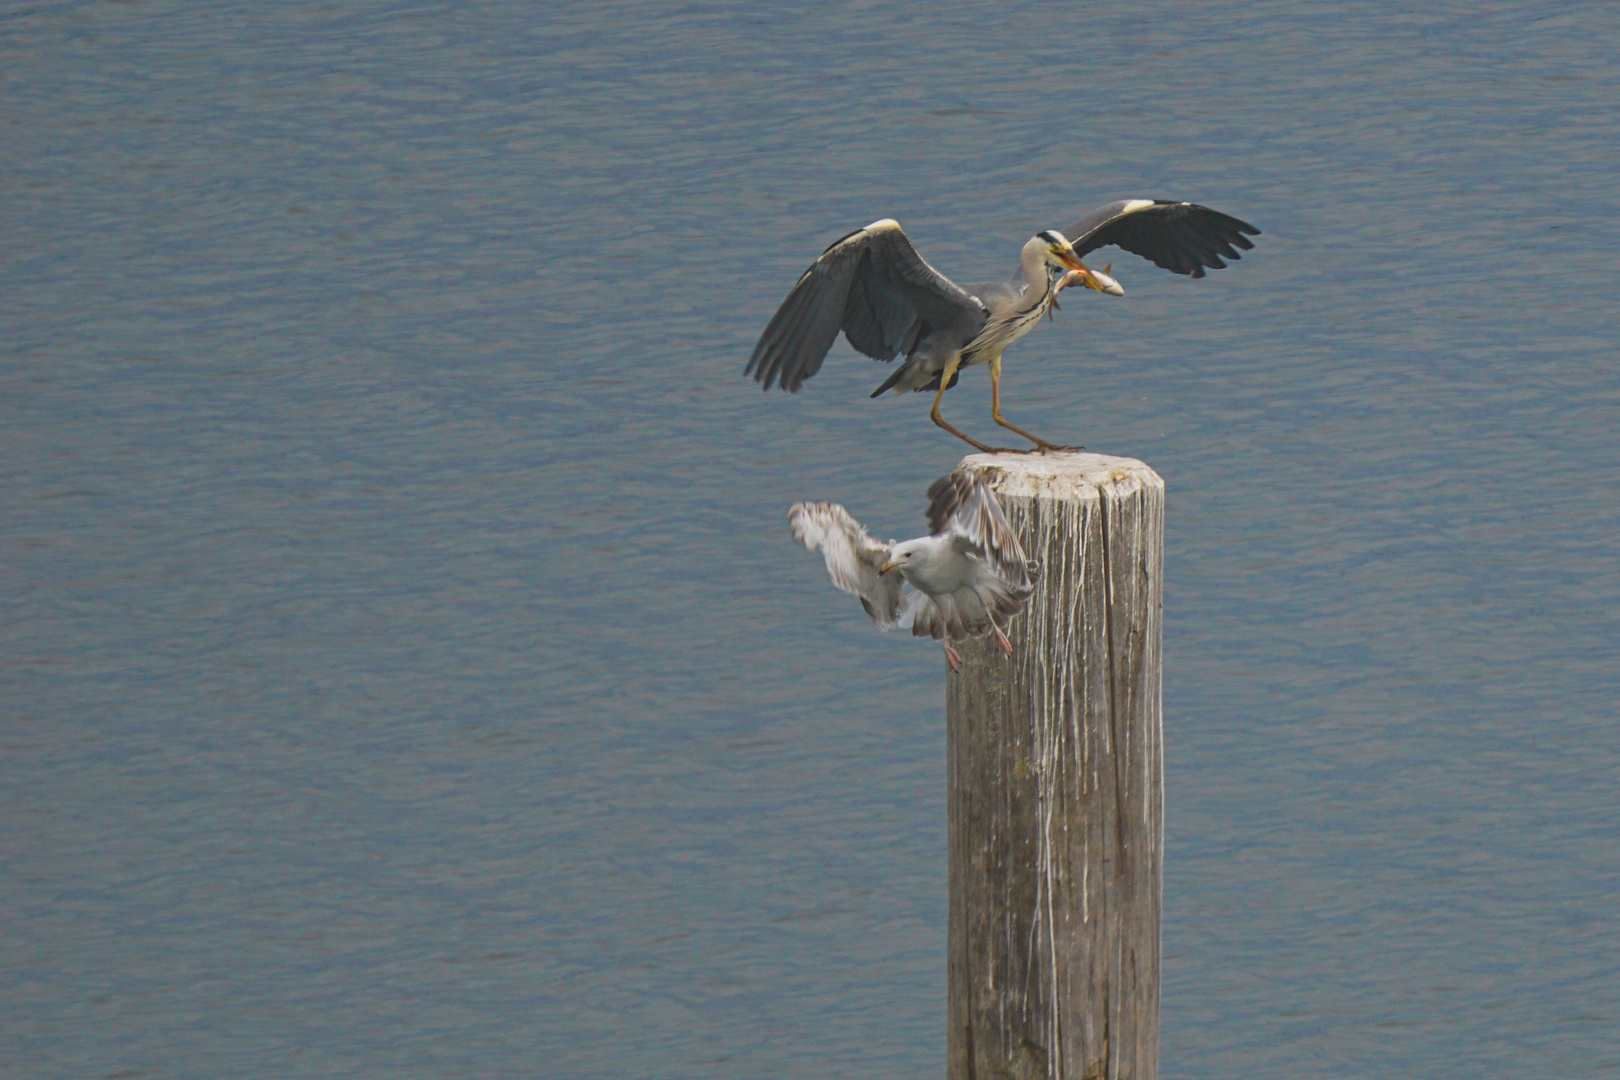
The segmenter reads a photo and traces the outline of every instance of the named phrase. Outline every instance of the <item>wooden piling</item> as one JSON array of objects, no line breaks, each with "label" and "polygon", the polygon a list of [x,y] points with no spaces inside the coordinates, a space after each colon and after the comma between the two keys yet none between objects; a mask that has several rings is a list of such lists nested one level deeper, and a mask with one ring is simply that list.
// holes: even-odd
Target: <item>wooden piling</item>
[{"label": "wooden piling", "polygon": [[1028,555],[1042,564],[1030,606],[1012,622],[1013,656],[1003,655],[985,638],[966,644],[961,671],[948,677],[949,930],[948,935],[948,1080],[1157,1080],[1163,822],[1161,650],[1164,484],[1154,470],[1135,460],[1082,453],[969,456],[958,468],[989,479]]}]

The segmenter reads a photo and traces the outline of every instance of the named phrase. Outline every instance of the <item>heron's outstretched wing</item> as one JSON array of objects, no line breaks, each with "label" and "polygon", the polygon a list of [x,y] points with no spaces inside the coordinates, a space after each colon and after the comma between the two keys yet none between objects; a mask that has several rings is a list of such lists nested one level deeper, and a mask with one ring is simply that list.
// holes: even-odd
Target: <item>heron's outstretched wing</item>
[{"label": "heron's outstretched wing", "polygon": [[873,539],[866,531],[841,505],[824,503],[794,503],[788,514],[793,537],[812,552],[820,549],[833,584],[841,590],[859,596],[863,607],[880,628],[889,629],[896,625],[902,613],[901,592],[904,578],[896,569],[882,575],[878,569],[889,560],[891,545]]},{"label": "heron's outstretched wing", "polygon": [[745,370],[768,390],[774,383],[791,392],[816,373],[841,329],[855,349],[877,360],[890,361],[898,354],[909,354],[926,334],[961,320],[982,320],[988,315],[982,303],[923,260],[896,221],[884,218],[833,243],[801,277],[767,325]]},{"label": "heron's outstretched wing", "polygon": [[954,472],[934,482],[927,491],[931,501],[927,516],[932,535],[953,535],[960,550],[971,552],[981,558],[996,577],[1027,593],[1038,565],[1028,560],[994,493],[986,482],[975,476]]},{"label": "heron's outstretched wing", "polygon": [[1260,234],[1260,230],[1242,220],[1197,204],[1159,200],[1133,199],[1114,202],[1094,209],[1062,232],[1081,256],[1102,246],[1115,245],[1141,256],[1174,273],[1202,277],[1206,268],[1216,269],[1225,267],[1224,259],[1241,259],[1239,249],[1248,250],[1255,246],[1246,237]]}]

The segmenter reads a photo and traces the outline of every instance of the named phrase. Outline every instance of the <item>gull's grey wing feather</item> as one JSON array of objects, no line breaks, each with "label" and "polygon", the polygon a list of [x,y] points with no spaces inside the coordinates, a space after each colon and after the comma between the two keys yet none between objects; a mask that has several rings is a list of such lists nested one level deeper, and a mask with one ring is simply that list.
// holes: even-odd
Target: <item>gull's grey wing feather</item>
[{"label": "gull's grey wing feather", "polygon": [[954,549],[977,568],[955,592],[930,597],[932,607],[919,607],[911,624],[914,635],[957,640],[986,634],[1023,610],[1033,592],[1040,564],[1027,558],[993,491],[985,481],[969,474],[953,473],[935,482],[929,489],[930,503],[928,518],[931,534],[948,536]]},{"label": "gull's grey wing feather", "polygon": [[976,552],[994,575],[1016,587],[1027,588],[1031,582],[1028,560],[994,493],[984,480],[968,474],[952,473],[934,482],[927,491],[931,501],[927,514],[930,531],[933,535],[955,534],[960,549]]},{"label": "gull's grey wing feather", "polygon": [[882,575],[879,568],[890,559],[891,545],[875,540],[841,505],[824,503],[794,503],[788,515],[793,537],[811,551],[821,550],[832,583],[841,590],[858,596],[864,609],[882,629],[891,629],[899,623],[902,613],[902,576],[896,569]]},{"label": "gull's grey wing feather", "polygon": [[1206,270],[1225,267],[1224,259],[1241,259],[1240,249],[1249,250],[1255,246],[1246,237],[1259,235],[1261,230],[1237,218],[1195,203],[1129,198],[1093,209],[1063,232],[1080,256],[1103,246],[1115,245],[1141,256],[1174,273],[1202,277]]},{"label": "gull's grey wing feather", "polygon": [[817,372],[841,329],[853,347],[876,360],[889,361],[899,354],[908,354],[929,334],[956,323],[983,323],[984,304],[922,259],[896,221],[885,218],[836,241],[806,270],[768,323],[744,371],[767,389],[775,384],[792,393]]}]

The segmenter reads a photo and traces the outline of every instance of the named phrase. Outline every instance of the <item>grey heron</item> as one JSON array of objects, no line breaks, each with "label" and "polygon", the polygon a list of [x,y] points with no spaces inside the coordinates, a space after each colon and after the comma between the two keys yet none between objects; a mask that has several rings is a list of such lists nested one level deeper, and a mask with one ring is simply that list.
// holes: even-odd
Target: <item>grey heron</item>
[{"label": "grey heron", "polygon": [[1124,290],[1110,275],[1087,268],[1080,256],[1110,244],[1140,255],[1166,270],[1197,278],[1254,246],[1247,238],[1260,232],[1245,221],[1194,203],[1128,198],[1097,207],[1062,231],[1040,231],[1023,246],[1018,267],[1007,281],[957,285],[921,257],[896,220],[882,219],[837,239],[802,275],[765,328],[744,371],[768,390],[773,384],[793,393],[818,371],[840,330],[855,349],[877,360],[905,359],[871,396],[887,392],[936,390],[930,417],[937,425],[988,453],[995,449],[964,434],[940,415],[943,392],[956,384],[961,367],[989,364],[993,420],[1046,450],[1059,448],[1004,419],[998,403],[1002,353],[1048,314],[1060,289],[1078,283],[1107,295],[1122,296]]},{"label": "grey heron", "polygon": [[[952,473],[929,486],[929,535],[897,543],[876,541],[840,504],[796,503],[788,510],[793,536],[812,552],[820,549],[834,586],[859,597],[863,608],[881,630],[909,624],[913,635],[941,640],[951,670],[959,668],[961,658],[950,643],[989,634],[1006,654],[1013,650],[1002,624],[1025,608],[1040,566],[1027,559],[992,490],[981,478]],[[906,584],[915,591],[908,597],[902,594]]]}]

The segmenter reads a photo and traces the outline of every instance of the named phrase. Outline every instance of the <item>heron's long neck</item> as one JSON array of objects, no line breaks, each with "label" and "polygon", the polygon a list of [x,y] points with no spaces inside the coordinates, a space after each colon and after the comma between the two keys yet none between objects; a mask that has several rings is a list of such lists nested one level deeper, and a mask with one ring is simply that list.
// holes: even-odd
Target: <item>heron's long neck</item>
[{"label": "heron's long neck", "polygon": [[1033,243],[1026,246],[1021,255],[1022,268],[1026,286],[1018,306],[1021,311],[1043,311],[1051,299],[1051,276],[1039,247]]},{"label": "heron's long neck", "polygon": [[986,362],[999,356],[1001,351],[1030,331],[1047,311],[1054,298],[1049,274],[1038,240],[1026,246],[1020,255],[1025,284],[1022,293],[1002,303],[980,332],[964,351],[963,364]]}]

